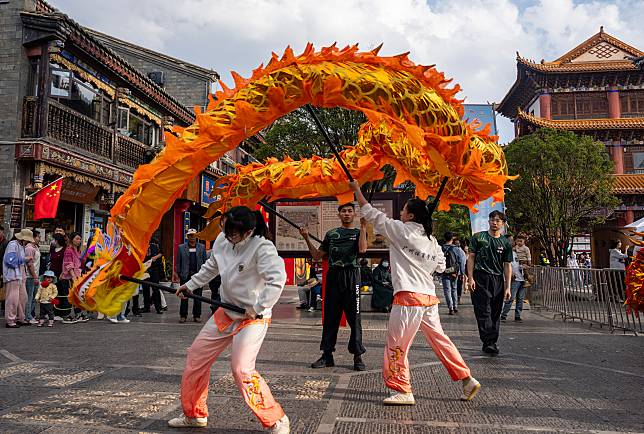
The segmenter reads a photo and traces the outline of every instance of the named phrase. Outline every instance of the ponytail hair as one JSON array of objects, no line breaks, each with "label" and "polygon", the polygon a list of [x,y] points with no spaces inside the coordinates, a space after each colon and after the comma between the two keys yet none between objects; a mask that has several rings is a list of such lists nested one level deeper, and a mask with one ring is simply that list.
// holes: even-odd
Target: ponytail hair
[{"label": "ponytail hair", "polygon": [[253,230],[252,236],[257,236],[266,237],[268,230],[261,212],[251,210],[245,206],[235,206],[227,211],[224,215],[225,219],[224,230],[225,235],[229,237],[236,233],[243,234],[249,230]]},{"label": "ponytail hair", "polygon": [[406,205],[407,213],[413,214],[413,221],[422,225],[428,238],[431,239],[432,231],[432,215],[433,207],[429,208],[426,202],[419,198],[412,198],[407,201]]}]

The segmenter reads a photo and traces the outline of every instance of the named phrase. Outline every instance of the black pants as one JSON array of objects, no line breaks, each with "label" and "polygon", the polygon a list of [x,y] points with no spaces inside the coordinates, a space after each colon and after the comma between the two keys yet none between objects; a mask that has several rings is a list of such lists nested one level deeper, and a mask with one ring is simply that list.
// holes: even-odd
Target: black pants
[{"label": "black pants", "polygon": [[348,348],[349,352],[355,355],[362,355],[366,351],[362,343],[362,334],[360,314],[360,296],[359,292],[360,272],[359,268],[347,268],[331,267],[328,272],[324,300],[324,317],[322,337],[320,349],[326,353],[332,353],[335,349],[338,331],[343,311],[351,329],[351,333]]},{"label": "black pants", "polygon": [[[180,306],[180,318],[187,318],[188,314],[189,299],[181,299]],[[201,301],[193,300],[193,307],[192,312],[193,318],[201,318]],[[202,296],[202,288],[198,288],[191,292],[197,295]],[[189,280],[181,281],[181,285],[185,284]]]},{"label": "black pants", "polygon": [[494,275],[479,271],[474,271],[474,278],[476,287],[471,296],[478,327],[480,338],[484,345],[491,345],[496,343],[499,336],[500,318],[504,302],[504,277],[501,275]]},{"label": "black pants", "polygon": [[457,291],[458,303],[460,306],[460,300],[462,296],[463,288],[463,275],[459,274],[457,278]]},{"label": "black pants", "polygon": [[[160,291],[158,288],[152,287],[148,285],[142,285],[142,292],[144,304],[144,312],[150,312],[151,303],[155,308],[156,312],[160,312],[162,308],[161,305]],[[151,273],[150,278],[145,280],[154,283],[159,283],[159,277],[155,273]]]},{"label": "black pants", "polygon": [[50,303],[40,303],[40,314],[39,319],[43,320],[47,317],[48,319],[53,321],[54,320],[54,316],[53,305]]},{"label": "black pants", "polygon": [[54,307],[54,314],[60,317],[63,318],[74,316],[74,310],[71,305],[68,299],[68,295],[70,286],[70,281],[66,279],[59,279],[56,284],[57,288],[57,298],[59,302],[57,306]]}]

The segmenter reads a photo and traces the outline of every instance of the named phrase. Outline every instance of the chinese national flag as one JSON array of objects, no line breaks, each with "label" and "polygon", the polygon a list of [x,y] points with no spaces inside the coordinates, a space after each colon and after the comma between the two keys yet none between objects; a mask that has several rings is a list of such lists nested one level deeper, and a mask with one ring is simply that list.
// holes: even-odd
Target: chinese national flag
[{"label": "chinese national flag", "polygon": [[34,203],[34,220],[46,218],[55,218],[57,211],[59,201],[61,192],[63,178],[61,178],[43,188],[36,193]]}]

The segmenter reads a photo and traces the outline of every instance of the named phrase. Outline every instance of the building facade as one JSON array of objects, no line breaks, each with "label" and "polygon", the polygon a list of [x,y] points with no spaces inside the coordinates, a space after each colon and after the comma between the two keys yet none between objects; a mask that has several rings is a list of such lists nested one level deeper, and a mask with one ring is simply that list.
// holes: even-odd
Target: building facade
[{"label": "building facade", "polygon": [[549,128],[567,130],[590,136],[604,143],[615,165],[614,192],[621,199],[621,204],[616,210],[606,210],[607,223],[593,232],[591,241],[594,263],[598,266],[608,266],[608,251],[612,238],[624,238],[622,228],[644,215],[644,72],[633,60],[644,55],[642,51],[625,43],[606,33],[600,28],[599,32],[556,60],[536,62],[523,58],[517,53],[517,79],[496,110],[514,122],[516,136],[529,134],[540,128]]}]

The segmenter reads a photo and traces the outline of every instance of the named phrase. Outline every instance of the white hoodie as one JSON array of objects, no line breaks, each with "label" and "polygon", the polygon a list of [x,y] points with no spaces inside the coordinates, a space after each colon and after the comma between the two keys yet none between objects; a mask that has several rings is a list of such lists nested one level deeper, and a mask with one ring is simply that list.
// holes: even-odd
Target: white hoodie
[{"label": "white hoodie", "polygon": [[[271,318],[272,308],[277,302],[283,290],[286,280],[286,275],[284,261],[280,258],[274,245],[267,239],[257,236],[252,236],[233,246],[225,237],[222,231],[215,241],[208,259],[201,268],[186,284],[187,288],[191,290],[207,285],[216,275],[221,275],[220,297],[223,302],[229,303],[246,309],[251,308],[258,314],[266,318]],[[233,319],[241,318],[245,315],[226,310],[226,314]]]},{"label": "white hoodie", "polygon": [[385,214],[368,204],[360,208],[362,217],[373,224],[375,232],[383,235],[390,240],[390,259],[392,279],[394,294],[401,291],[408,291],[435,296],[435,287],[432,274],[435,272],[440,273],[445,270],[445,258],[440,246],[434,237],[428,238],[422,225],[415,222],[408,222],[387,218]]}]

